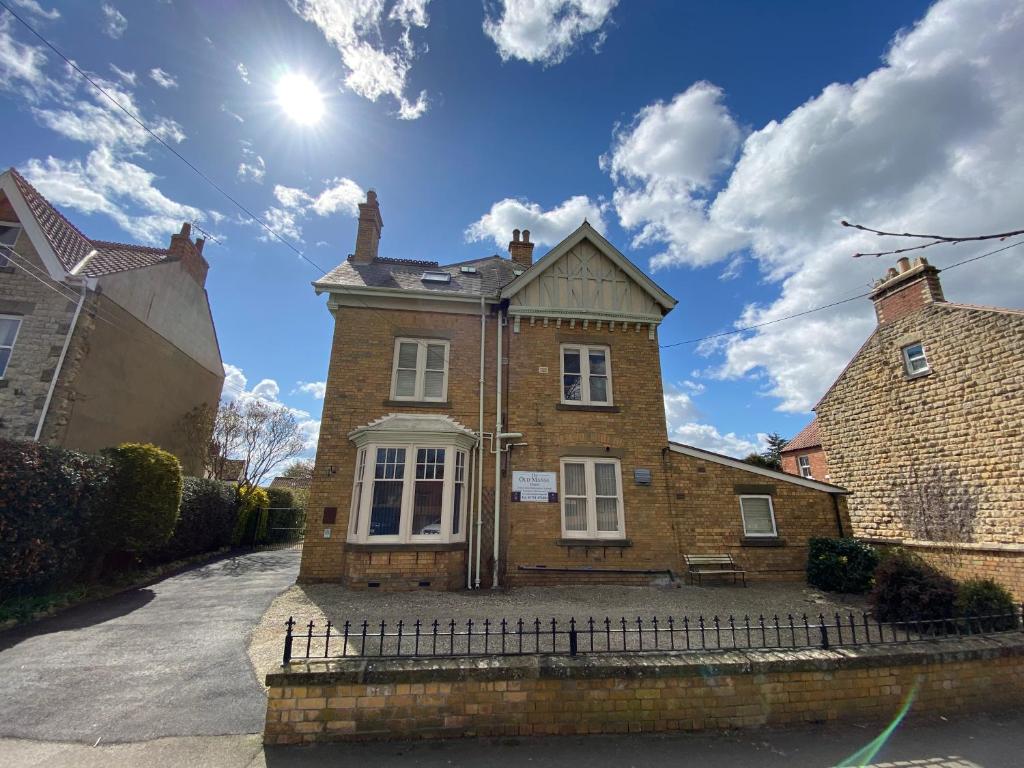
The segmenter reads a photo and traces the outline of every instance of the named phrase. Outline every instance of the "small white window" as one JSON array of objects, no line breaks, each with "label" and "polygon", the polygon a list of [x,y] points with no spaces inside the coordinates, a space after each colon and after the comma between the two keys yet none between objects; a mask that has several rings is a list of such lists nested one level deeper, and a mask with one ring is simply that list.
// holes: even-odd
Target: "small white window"
[{"label": "small white window", "polygon": [[0,315],[0,379],[4,378],[8,364],[12,354],[21,324],[21,318],[16,316]]},{"label": "small white window", "polygon": [[443,402],[447,396],[448,362],[449,342],[420,339],[398,338],[395,347],[391,399],[400,400]]},{"label": "small white window", "polygon": [[741,514],[745,536],[752,537],[776,537],[777,533],[771,497],[767,495],[745,495],[740,497]]},{"label": "small white window", "polygon": [[421,279],[423,282],[444,283],[449,283],[451,279],[451,274],[443,271],[425,271],[422,275]]},{"label": "small white window", "polygon": [[813,479],[810,462],[810,457],[807,455],[800,455],[798,459],[799,472],[802,477]]},{"label": "small white window", "polygon": [[925,351],[922,343],[916,343],[903,348],[903,358],[906,371],[908,375],[913,376],[925,373],[930,370]]},{"label": "small white window", "polygon": [[623,538],[624,532],[621,468],[618,460],[579,458],[562,459],[562,490],[563,538]]},{"label": "small white window", "polygon": [[0,267],[5,267],[9,265],[8,250],[13,248],[17,240],[21,230],[20,224],[0,223]]},{"label": "small white window", "polygon": [[562,366],[562,402],[566,404],[601,405],[612,405],[612,386],[609,347],[586,345],[567,345],[561,346]]}]

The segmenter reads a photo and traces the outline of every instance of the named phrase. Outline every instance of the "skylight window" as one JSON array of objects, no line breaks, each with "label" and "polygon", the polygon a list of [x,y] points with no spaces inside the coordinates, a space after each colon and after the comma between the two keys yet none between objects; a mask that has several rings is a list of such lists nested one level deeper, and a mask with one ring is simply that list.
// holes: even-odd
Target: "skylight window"
[{"label": "skylight window", "polygon": [[449,283],[451,279],[451,275],[449,273],[442,271],[431,271],[429,270],[424,272],[421,278],[421,281],[431,283]]},{"label": "skylight window", "polygon": [[464,274],[476,274],[478,271],[476,267],[472,266],[462,266],[459,271]]}]

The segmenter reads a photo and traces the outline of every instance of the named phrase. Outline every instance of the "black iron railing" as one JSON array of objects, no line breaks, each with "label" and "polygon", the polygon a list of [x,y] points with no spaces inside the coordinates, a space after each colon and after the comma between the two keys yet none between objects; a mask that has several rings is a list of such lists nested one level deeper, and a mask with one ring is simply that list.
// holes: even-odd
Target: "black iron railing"
[{"label": "black iron railing", "polygon": [[881,623],[866,613],[810,617],[806,614],[711,617],[594,619],[506,620],[397,621],[326,623],[320,628],[313,620],[299,627],[291,616],[286,624],[283,661],[357,657],[448,657],[559,654],[575,655],[623,652],[765,650],[844,647],[907,643],[949,636],[972,636],[1024,631],[1021,609],[1009,613]]}]

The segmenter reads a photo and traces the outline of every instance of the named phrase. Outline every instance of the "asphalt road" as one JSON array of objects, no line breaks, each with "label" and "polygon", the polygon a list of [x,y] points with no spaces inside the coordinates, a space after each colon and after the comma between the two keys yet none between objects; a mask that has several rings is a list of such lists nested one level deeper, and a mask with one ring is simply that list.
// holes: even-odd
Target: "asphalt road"
[{"label": "asphalt road", "polygon": [[174,736],[196,736],[256,733],[263,729],[266,696],[250,665],[247,653],[248,636],[274,597],[296,579],[299,548],[248,553],[198,567],[144,588],[76,608],[50,619],[0,634],[0,676],[5,688],[0,700],[0,737],[65,742],[130,742]]}]

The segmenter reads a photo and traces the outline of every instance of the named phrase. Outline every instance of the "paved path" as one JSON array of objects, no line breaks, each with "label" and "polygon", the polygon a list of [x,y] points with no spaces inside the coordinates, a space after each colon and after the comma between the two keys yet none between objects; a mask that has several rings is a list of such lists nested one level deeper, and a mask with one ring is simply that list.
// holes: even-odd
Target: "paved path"
[{"label": "paved path", "polygon": [[27,627],[0,634],[0,677],[5,687],[0,702],[0,736],[23,739],[88,743],[138,741],[167,737],[256,733],[262,730],[265,712],[264,690],[252,671],[247,652],[248,636],[273,598],[295,580],[298,568],[299,548],[251,553],[195,568],[147,587],[89,604]]}]

